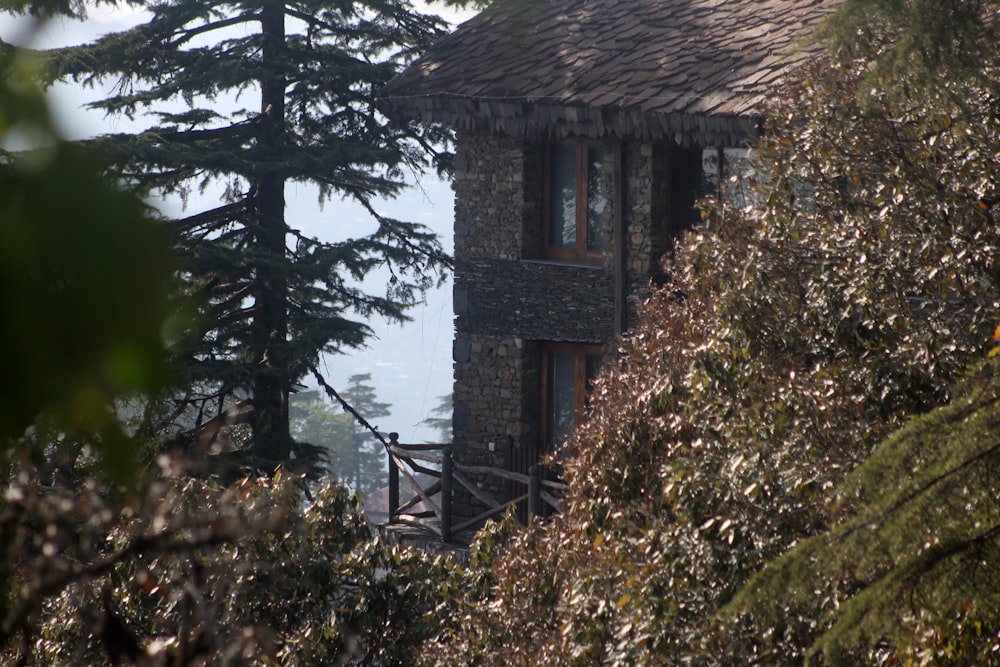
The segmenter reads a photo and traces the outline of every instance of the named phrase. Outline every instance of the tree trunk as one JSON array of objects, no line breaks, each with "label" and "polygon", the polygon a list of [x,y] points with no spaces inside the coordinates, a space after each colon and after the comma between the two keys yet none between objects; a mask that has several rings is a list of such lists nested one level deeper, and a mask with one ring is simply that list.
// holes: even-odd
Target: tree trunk
[{"label": "tree trunk", "polygon": [[288,399],[289,391],[287,283],[285,272],[286,240],[284,179],[268,162],[281,145],[284,122],[285,79],[278,66],[284,59],[285,41],[284,7],[281,3],[269,2],[263,6],[261,17],[262,37],[262,58],[265,69],[272,69],[261,81],[261,115],[258,120],[258,149],[263,161],[258,167],[255,188],[255,205],[257,217],[256,248],[268,261],[261,261],[256,268],[256,281],[254,315],[252,324],[253,356],[259,373],[253,384],[254,417],[253,422],[254,454],[267,461],[286,461],[290,458],[292,441],[289,429]]}]

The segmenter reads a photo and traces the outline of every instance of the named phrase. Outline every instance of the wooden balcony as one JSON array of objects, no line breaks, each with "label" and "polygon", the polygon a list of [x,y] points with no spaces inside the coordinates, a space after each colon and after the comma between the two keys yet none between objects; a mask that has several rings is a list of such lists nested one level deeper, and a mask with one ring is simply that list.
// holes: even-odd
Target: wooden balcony
[{"label": "wooden balcony", "polygon": [[[564,484],[544,479],[544,466],[532,466],[526,475],[495,467],[465,465],[453,460],[451,444],[401,444],[397,433],[390,433],[386,448],[389,464],[389,517],[387,523],[379,528],[382,533],[395,541],[420,544],[433,551],[451,550],[443,545],[465,546],[486,520],[502,515],[512,506],[526,504],[528,520],[552,511],[562,512],[559,497],[567,488]],[[528,488],[526,494],[504,501],[499,500],[482,488],[477,480],[495,477],[520,483]],[[487,509],[474,517],[453,517],[452,497],[456,484],[463,488]],[[401,496],[401,490],[409,491],[409,495]]]}]

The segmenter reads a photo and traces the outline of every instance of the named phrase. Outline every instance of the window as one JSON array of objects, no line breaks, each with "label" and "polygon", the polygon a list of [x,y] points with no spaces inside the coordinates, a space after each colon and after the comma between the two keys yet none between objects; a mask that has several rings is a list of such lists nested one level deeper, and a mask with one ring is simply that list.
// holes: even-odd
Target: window
[{"label": "window", "polygon": [[544,257],[572,261],[599,262],[604,248],[605,215],[608,203],[604,190],[605,173],[602,148],[598,145],[578,143],[555,143],[550,145],[546,157],[544,224]]},{"label": "window", "polygon": [[741,208],[753,202],[747,184],[756,175],[754,163],[756,155],[749,149],[728,147],[722,148],[704,148],[702,162],[705,193],[715,196],[720,202],[736,207]]},{"label": "window", "polygon": [[575,424],[580,423],[586,411],[588,395],[600,368],[603,355],[600,346],[555,343],[544,346],[542,357],[542,441],[546,451],[559,451]]}]

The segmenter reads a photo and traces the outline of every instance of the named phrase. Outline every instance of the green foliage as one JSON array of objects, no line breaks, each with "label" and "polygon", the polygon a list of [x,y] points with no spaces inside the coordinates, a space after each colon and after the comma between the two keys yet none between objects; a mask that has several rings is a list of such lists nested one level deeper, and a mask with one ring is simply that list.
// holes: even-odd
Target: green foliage
[{"label": "green foliage", "polygon": [[0,403],[0,451],[7,452],[24,433],[45,411],[59,428],[88,432],[108,473],[121,484],[133,474],[134,448],[118,424],[113,401],[125,393],[151,389],[164,380],[164,342],[171,330],[166,292],[171,270],[164,234],[152,224],[143,205],[136,197],[122,193],[100,176],[101,166],[83,153],[58,143],[40,92],[30,81],[31,61],[9,50],[0,59],[0,145],[29,139],[40,147],[19,157],[0,152],[0,197],[4,212],[0,227],[0,314],[5,324],[0,330],[0,371],[4,378],[3,399]]},{"label": "green foliage", "polygon": [[[1000,136],[995,110],[1000,93],[995,77],[994,20],[979,20],[996,10],[992,3],[911,3],[892,18],[896,37],[888,51],[880,46],[868,55],[878,60],[873,70],[857,68],[864,103],[852,113],[877,119],[889,132],[877,134],[891,160],[886,176],[872,178],[877,165],[855,172],[857,149],[847,152],[842,170],[857,194],[858,207],[877,207],[891,237],[900,226],[915,233],[903,247],[918,255],[922,268],[901,276],[917,317],[925,317],[928,303],[935,303],[939,324],[923,340],[927,362],[951,366],[940,378],[957,377],[956,367],[970,364],[977,370],[957,387],[951,403],[912,423],[884,443],[837,491],[839,523],[829,532],[805,542],[758,577],[739,600],[781,627],[792,617],[809,630],[798,641],[834,664],[856,664],[867,652],[872,660],[905,660],[917,664],[996,664],[996,541],[993,512],[994,458],[989,449],[995,436],[993,362],[981,365],[972,342],[988,340],[987,319],[996,312],[996,280],[997,148]],[[922,12],[925,19],[934,11],[944,12],[946,18],[932,29],[906,12]],[[893,76],[884,88],[873,88],[869,71]],[[862,49],[873,46],[864,34],[854,42]],[[947,49],[967,49],[962,57],[949,58]],[[866,3],[846,3],[853,12]]]},{"label": "green foliage", "polygon": [[921,90],[934,88],[939,80],[981,78],[988,81],[992,76],[984,63],[992,62],[998,37],[997,9],[1000,5],[994,0],[844,0],[819,35],[830,38],[834,49],[846,60],[857,59],[873,64],[873,70],[865,82],[874,87],[892,89],[906,96],[917,91],[908,80],[917,75]]}]

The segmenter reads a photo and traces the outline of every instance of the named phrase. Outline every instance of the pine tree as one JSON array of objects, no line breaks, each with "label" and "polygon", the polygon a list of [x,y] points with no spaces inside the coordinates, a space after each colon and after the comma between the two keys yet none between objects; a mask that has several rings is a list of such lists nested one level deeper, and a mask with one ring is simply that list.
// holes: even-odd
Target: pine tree
[{"label": "pine tree", "polygon": [[[373,435],[357,423],[352,423],[351,438],[348,449],[350,453],[349,462],[350,470],[335,471],[352,480],[354,488],[365,492],[373,490],[384,484],[384,473],[386,469],[386,455],[380,443],[374,440]],[[370,384],[371,374],[354,374],[348,380],[348,387],[343,393],[343,397],[361,415],[370,422],[378,418],[387,417],[391,414],[391,406],[378,400],[374,389]]]},{"label": "pine tree", "polygon": [[420,422],[420,424],[435,431],[436,437],[433,443],[446,443],[451,442],[452,438],[453,418],[453,393],[448,394],[440,397],[438,403],[430,412],[436,416],[428,417]]},{"label": "pine tree", "polygon": [[[144,23],[85,44],[46,52],[49,80],[71,80],[90,87],[113,81],[112,94],[89,105],[94,109],[151,123],[145,131],[104,135],[83,143],[111,166],[112,175],[152,200],[224,185],[225,195],[219,206],[165,222],[176,240],[183,288],[203,303],[190,344],[176,350],[181,365],[180,386],[168,399],[162,422],[199,422],[224,411],[237,399],[250,399],[251,458],[270,464],[309,453],[296,446],[289,432],[288,395],[295,383],[315,369],[320,354],[360,347],[372,332],[364,321],[373,315],[399,321],[448,261],[434,234],[423,227],[376,214],[372,201],[400,192],[406,170],[422,170],[438,155],[431,149],[444,137],[436,131],[388,124],[375,107],[378,88],[442,32],[442,21],[416,13],[406,0],[294,0],[288,3],[271,0],[167,0],[136,3],[150,14]],[[377,227],[369,236],[325,243],[304,235],[285,214],[285,188],[290,183],[318,185],[322,201],[341,196],[362,203],[371,213]],[[383,295],[361,289],[361,280],[379,267],[392,275]]]}]

